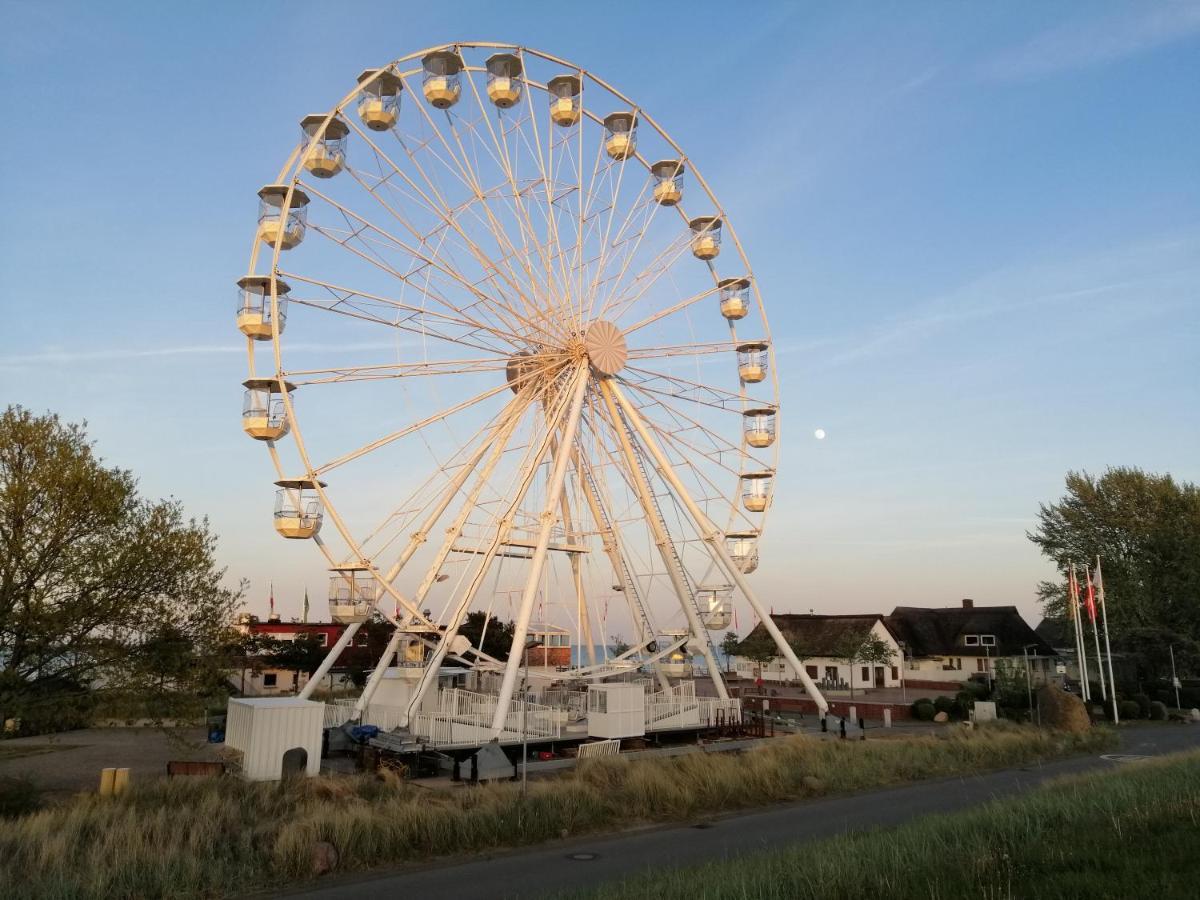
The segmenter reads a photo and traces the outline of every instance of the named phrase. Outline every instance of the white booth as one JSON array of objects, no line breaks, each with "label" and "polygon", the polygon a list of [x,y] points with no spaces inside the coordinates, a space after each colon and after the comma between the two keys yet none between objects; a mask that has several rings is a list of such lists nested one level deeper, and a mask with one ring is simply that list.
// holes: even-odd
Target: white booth
[{"label": "white booth", "polygon": [[646,704],[645,689],[641,684],[615,683],[591,684],[588,689],[587,724],[589,737],[608,738],[639,737],[645,735]]},{"label": "white booth", "polygon": [[230,699],[228,706],[225,745],[240,754],[241,773],[247,780],[258,781],[279,780],[286,776],[315,776],[319,773],[323,735],[324,703],[290,697],[262,697],[243,699]]}]

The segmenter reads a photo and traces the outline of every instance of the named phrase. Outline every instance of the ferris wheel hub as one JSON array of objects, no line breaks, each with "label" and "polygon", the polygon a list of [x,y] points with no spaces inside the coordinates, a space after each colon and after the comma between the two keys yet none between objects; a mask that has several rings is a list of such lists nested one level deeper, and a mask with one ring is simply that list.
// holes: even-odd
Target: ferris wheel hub
[{"label": "ferris wheel hub", "polygon": [[625,365],[628,353],[625,337],[619,328],[607,320],[599,319],[589,324],[584,335],[584,348],[590,364],[595,371],[606,376],[616,375]]}]

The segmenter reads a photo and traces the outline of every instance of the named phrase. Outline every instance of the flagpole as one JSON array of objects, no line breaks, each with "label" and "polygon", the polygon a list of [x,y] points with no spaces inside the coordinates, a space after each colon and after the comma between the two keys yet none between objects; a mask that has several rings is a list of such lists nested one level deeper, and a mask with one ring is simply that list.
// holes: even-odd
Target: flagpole
[{"label": "flagpole", "polygon": [[1090,686],[1087,672],[1086,647],[1079,607],[1078,586],[1075,565],[1070,562],[1069,589],[1068,589],[1073,621],[1075,629],[1078,667],[1081,681],[1081,695],[1085,702],[1090,702]]},{"label": "flagpole", "polygon": [[1119,716],[1117,706],[1117,695],[1111,657],[1111,649],[1107,619],[1106,605],[1101,566],[1101,558],[1097,554],[1096,585],[1103,626],[1108,668],[1109,682],[1113,695],[1112,699],[1113,719],[1114,724],[1119,724]]},{"label": "flagpole", "polygon": [[1106,702],[1108,698],[1104,668],[1100,647],[1098,627],[1095,614],[1094,590],[1089,566],[1085,566],[1085,574],[1087,578],[1089,605],[1089,615],[1093,628],[1096,655],[1102,695],[1102,699]]}]

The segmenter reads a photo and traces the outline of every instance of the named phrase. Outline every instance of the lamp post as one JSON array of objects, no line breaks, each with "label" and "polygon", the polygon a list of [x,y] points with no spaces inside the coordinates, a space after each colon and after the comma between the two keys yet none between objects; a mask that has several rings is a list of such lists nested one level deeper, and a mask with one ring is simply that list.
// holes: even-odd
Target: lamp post
[{"label": "lamp post", "polygon": [[537,639],[529,639],[524,646],[523,661],[524,668],[521,689],[522,714],[521,719],[522,743],[522,771],[521,776],[522,780],[521,791],[523,803],[527,795],[527,764],[528,760],[527,747],[527,733],[526,722],[527,708],[528,658],[529,651],[542,645],[542,641]]},{"label": "lamp post", "polygon": [[[1022,649],[1025,659],[1025,663],[1027,687],[1027,695],[1031,719],[1031,723],[1033,718],[1033,705],[1031,685],[1031,678],[1030,665],[1028,651],[1031,647],[1036,649],[1038,645],[1024,645]],[[1040,727],[1040,707],[1038,713],[1038,723]]]}]

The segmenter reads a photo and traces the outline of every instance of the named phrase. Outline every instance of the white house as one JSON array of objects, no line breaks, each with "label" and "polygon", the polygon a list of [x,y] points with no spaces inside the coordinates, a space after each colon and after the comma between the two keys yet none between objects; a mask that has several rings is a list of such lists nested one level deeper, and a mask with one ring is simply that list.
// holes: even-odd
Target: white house
[{"label": "white house", "polygon": [[[808,676],[825,692],[873,687],[899,687],[902,678],[899,643],[882,614],[846,615],[780,614],[771,617],[802,662]],[[768,662],[758,662],[736,650],[730,657],[739,678],[769,682],[785,682],[797,680],[799,676],[790,664],[777,655]],[[893,653],[889,662],[849,662],[849,656],[869,638],[877,638]],[[760,622],[738,646],[744,650],[770,638]]]}]

